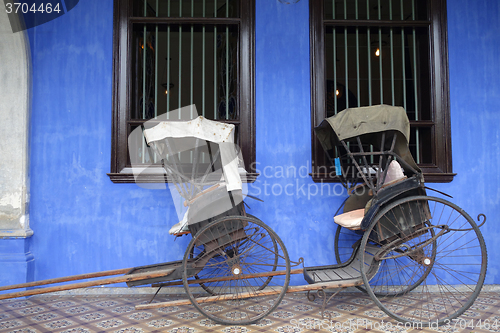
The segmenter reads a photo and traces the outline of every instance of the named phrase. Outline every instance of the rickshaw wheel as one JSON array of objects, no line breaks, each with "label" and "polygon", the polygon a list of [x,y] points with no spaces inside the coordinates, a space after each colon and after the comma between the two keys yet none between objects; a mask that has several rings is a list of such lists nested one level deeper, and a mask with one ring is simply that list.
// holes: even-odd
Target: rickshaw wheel
[{"label": "rickshaw wheel", "polygon": [[[215,295],[213,291],[202,283],[199,283],[199,286],[204,289],[207,293],[211,295]],[[200,279],[198,275],[196,273],[193,277],[196,279]],[[191,252],[190,255],[190,259],[194,258],[193,252]],[[191,249],[194,250],[194,248]]]},{"label": "rickshaw wheel", "polygon": [[[357,254],[357,250],[360,245],[363,233],[348,229],[338,225],[335,236],[334,245],[337,264],[345,263],[350,260],[352,256]],[[412,285],[410,285],[405,289],[398,290],[397,293],[393,293],[390,295],[395,296],[399,294],[403,294],[413,289],[419,285],[430,271],[431,266],[428,266],[421,278]],[[385,291],[375,292],[375,296],[389,296],[389,294]],[[359,290],[366,293],[366,288],[362,285],[360,286],[354,286]],[[433,252],[435,257],[435,246]],[[435,231],[430,230],[431,234]]]},{"label": "rickshaw wheel", "polygon": [[[273,248],[275,252],[275,256],[274,265],[272,269],[272,271],[276,271],[278,266],[279,259],[278,250],[278,245],[275,239],[273,237]],[[262,284],[258,289],[258,290],[262,290],[269,284],[273,277],[274,276],[269,276]],[[207,293],[211,295],[215,295],[215,293],[208,287],[204,284],[199,282],[199,286],[204,289]],[[252,218],[257,219],[256,217],[250,214],[247,214],[247,216]],[[200,278],[197,274],[193,276],[196,279],[200,279]],[[190,259],[194,257],[193,252],[191,252],[190,255]],[[192,251],[194,251],[194,247],[190,249],[192,249]]]},{"label": "rickshaw wheel", "polygon": [[[483,286],[487,265],[487,254],[484,239],[474,220],[464,211],[454,204],[441,198],[425,196],[413,196],[398,200],[383,207],[371,223],[363,236],[359,253],[361,261],[361,275],[367,292],[377,305],[389,316],[401,322],[413,323],[423,327],[446,324],[463,313],[473,304]],[[362,264],[370,261],[369,257],[373,258],[371,266]],[[374,254],[374,248],[378,248],[378,252]]]},{"label": "rickshaw wheel", "polygon": [[246,325],[254,323],[263,318],[274,310],[284,297],[290,280],[290,261],[284,244],[274,231],[262,222],[254,217],[234,216],[227,216],[207,225],[197,232],[188,246],[183,259],[183,284],[190,301],[203,315],[220,324],[239,325]]},{"label": "rickshaw wheel", "polygon": [[[272,238],[273,243],[273,247],[275,255],[274,262],[274,267],[273,265],[271,271],[276,271],[278,267],[279,259],[280,259],[279,252],[278,243],[277,243],[275,238]],[[258,289],[259,290],[263,290],[270,282],[273,278],[273,276],[269,276],[262,284]],[[247,213],[246,217],[250,217],[254,219],[258,219],[256,217],[252,215]]]}]

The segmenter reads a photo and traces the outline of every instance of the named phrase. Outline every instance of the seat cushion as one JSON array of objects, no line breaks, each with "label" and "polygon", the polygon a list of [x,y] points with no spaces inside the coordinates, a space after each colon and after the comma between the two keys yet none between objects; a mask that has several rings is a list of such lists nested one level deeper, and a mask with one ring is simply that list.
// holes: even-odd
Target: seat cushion
[{"label": "seat cushion", "polygon": [[406,177],[403,172],[400,164],[395,160],[392,160],[390,164],[387,171],[386,177],[383,185],[395,182],[399,180],[405,179]]},{"label": "seat cushion", "polygon": [[335,216],[334,218],[334,222],[342,226],[343,227],[353,230],[359,230],[364,216],[364,209],[357,209]]}]

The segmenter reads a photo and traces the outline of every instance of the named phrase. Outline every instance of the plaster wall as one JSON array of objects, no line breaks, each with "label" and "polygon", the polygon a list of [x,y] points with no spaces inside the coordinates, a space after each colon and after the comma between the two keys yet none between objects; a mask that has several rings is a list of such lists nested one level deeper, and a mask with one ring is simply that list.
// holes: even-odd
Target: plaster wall
[{"label": "plaster wall", "polygon": [[[142,189],[133,184],[113,184],[106,174],[109,170],[111,138],[112,40],[113,0],[81,0],[75,8],[60,18],[29,30],[33,64],[33,96],[31,169],[31,226],[36,231],[31,244],[36,263],[35,280],[181,259],[189,239],[185,237],[176,240],[168,234],[168,229],[178,221],[168,191]],[[335,184],[316,185],[307,175],[311,165],[310,89],[308,1],[304,0],[288,5],[276,0],[256,0],[256,92],[257,166],[263,175],[249,189],[263,199],[264,203],[249,201],[251,212],[275,229],[285,243],[293,260],[303,257],[307,266],[328,264],[334,262],[333,242],[335,227],[332,216],[345,195]],[[448,27],[453,159],[454,172],[458,173],[452,183],[431,185],[454,196],[453,201],[475,216],[484,212],[489,218],[483,230],[489,252],[489,268],[486,279],[487,284],[500,284],[500,261],[496,250],[500,232],[497,209],[500,200],[498,163],[500,158],[499,132],[500,78],[500,7],[496,0],[448,0]],[[292,283],[304,283],[299,276]]]}]

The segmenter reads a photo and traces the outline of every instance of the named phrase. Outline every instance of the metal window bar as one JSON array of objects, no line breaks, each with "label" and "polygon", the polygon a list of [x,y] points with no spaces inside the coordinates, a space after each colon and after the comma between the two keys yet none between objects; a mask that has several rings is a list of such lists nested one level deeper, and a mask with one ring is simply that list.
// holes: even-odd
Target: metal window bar
[{"label": "metal window bar", "polygon": [[[418,97],[417,74],[417,70],[416,39],[416,33],[415,28],[412,29],[413,41],[413,70],[414,76],[413,74],[414,83],[413,81],[414,90],[415,112],[415,120],[418,121],[419,119],[418,112],[419,114],[418,103]],[[420,156],[419,133],[419,128],[416,128],[415,130],[416,140],[415,138],[416,146],[416,164],[420,163]],[[414,0],[412,0],[412,19],[415,20],[415,5]]]},{"label": "metal window bar", "polygon": [[[155,93],[154,100],[154,118],[157,119],[158,113],[158,59],[158,25],[155,25],[155,80],[154,89]],[[156,11],[156,17],[158,17],[158,0],[156,0],[155,13]],[[153,163],[157,163],[157,155],[153,153]],[[150,158],[151,160],[151,155]]]},{"label": "metal window bar", "polygon": [[[336,92],[338,88],[337,87],[337,79],[336,56],[337,58],[336,51],[336,29],[334,26],[332,35],[333,41],[333,60],[332,58],[333,66],[334,86],[335,97],[334,98],[334,114],[338,114],[338,105]],[[332,1],[332,18],[336,20],[335,5],[335,1]]]},{"label": "metal window bar", "polygon": [[[396,24],[385,27],[379,24],[363,28],[356,25],[351,26],[328,22],[327,25],[331,25],[332,36],[324,40],[333,43],[332,52],[331,63],[327,63],[329,73],[333,69],[334,93],[335,93],[340,80],[345,80],[345,108],[354,106],[353,98],[349,99],[349,86],[357,93],[357,106],[373,105],[373,103],[400,105],[410,113],[415,108],[415,115],[410,115],[411,120],[420,120],[419,108],[418,55],[417,26],[408,26],[404,22],[400,27]],[[331,7],[325,15],[325,19],[335,21],[354,17],[355,20],[364,19],[362,12],[366,11],[366,19],[382,21],[387,14],[390,22],[396,20],[402,22],[410,20],[416,21],[418,1],[388,0],[388,8],[382,8],[382,0],[377,0],[377,13],[374,14],[373,7],[369,5],[374,0],[366,0],[366,6],[360,6],[359,0],[344,0],[340,1],[331,0]],[[415,133],[415,146],[416,150],[415,159],[418,165],[421,161],[420,128],[412,128],[412,134]],[[337,57],[343,53],[344,58],[343,62],[345,73],[340,72],[337,63]],[[333,105],[334,113],[338,113],[341,100],[334,97]],[[379,48],[378,60],[373,58],[372,49],[375,45]],[[354,59],[356,59],[356,78],[349,81],[349,74],[354,72]],[[374,80],[378,76],[379,81],[379,91],[374,90]],[[366,40],[367,53],[362,52],[364,40]],[[336,37],[342,38],[342,31],[337,31],[338,27],[343,28],[343,42]],[[378,43],[371,44],[378,36]],[[373,64],[378,65],[378,69],[372,68]],[[336,11],[342,13],[337,18]],[[335,6],[343,4],[343,8]],[[343,46],[344,52],[340,51]],[[354,13],[350,12],[352,7]],[[353,85],[355,81],[356,90]]]},{"label": "metal window bar", "polygon": [[[202,116],[205,117],[205,98],[206,100],[205,93],[205,50],[206,46],[205,45],[206,31],[206,27],[204,24],[202,27]],[[207,1],[203,0],[203,18],[207,17],[206,16],[206,2]]]},{"label": "metal window bar", "polygon": [[[390,31],[390,42],[391,72],[391,100],[393,107],[395,104],[395,96],[394,69],[394,45],[393,36],[393,29],[391,26]],[[393,17],[392,8],[392,0],[389,0],[389,17],[392,22]]]},{"label": "metal window bar", "polygon": [[[403,106],[405,110],[407,110],[406,95],[406,85],[405,58],[405,33],[404,28],[401,28],[401,45],[402,50],[401,54],[402,62],[402,78],[403,90],[402,88],[403,94]],[[400,0],[401,9],[401,20],[404,20],[404,13],[403,8],[404,8],[403,4],[403,0]]]},{"label": "metal window bar", "polygon": [[[359,28],[357,27],[355,28],[356,36],[356,67],[357,97],[357,104],[358,108],[361,104],[360,81],[360,74],[359,61],[360,63],[359,56]],[[355,17],[356,21],[359,17],[358,12],[358,0],[355,0]]]},{"label": "metal window bar", "polygon": [[[367,51],[368,71],[368,83],[367,81],[368,87],[368,99],[369,97],[368,105],[371,106],[372,104],[372,87],[371,66],[371,31],[369,26],[367,29]],[[367,20],[370,20],[370,16],[369,9],[370,8],[369,4],[369,0],[367,0],[366,4],[367,10]]]},{"label": "metal window bar", "polygon": [[334,114],[338,114],[338,106],[337,95],[336,93],[338,89],[337,83],[337,79],[336,54],[336,28],[333,28],[333,67],[334,73],[333,71],[334,81],[335,96],[334,101]]},{"label": "metal window bar", "polygon": [[[205,51],[206,45],[205,46],[206,32],[206,27],[204,24],[202,27],[202,116],[204,117],[206,116],[205,109],[205,98],[206,100],[205,91],[205,61],[206,61],[205,57],[206,49]],[[206,16],[206,2],[207,1],[203,0],[203,18],[207,17]],[[205,160],[205,155],[203,152],[202,157],[202,161],[204,164]]]},{"label": "metal window bar", "polygon": [[[216,120],[218,119],[217,114],[217,26],[215,26],[214,29],[214,47],[213,45],[214,51],[214,119]],[[214,17],[217,18],[217,0],[214,0]]]},{"label": "metal window bar", "polygon": [[[167,89],[170,89],[170,31],[171,28],[169,24],[167,27],[167,60],[166,58],[167,64]],[[170,113],[169,114],[170,108],[170,98],[171,92],[167,90],[167,119],[169,119]],[[170,0],[168,0],[167,7],[167,14],[170,19],[171,13],[171,4]]]},{"label": "metal window bar", "polygon": [[[226,69],[225,73],[226,77],[225,84],[225,88],[226,92],[225,97],[226,98],[225,107],[226,120],[229,119],[229,28],[226,24]],[[228,1],[230,0],[226,0],[226,19],[229,15],[229,6]]]},{"label": "metal window bar", "polygon": [[158,111],[157,107],[158,103],[158,56],[158,25],[155,25],[155,81],[154,88],[155,86],[154,93],[154,118],[156,119],[158,115]]},{"label": "metal window bar", "polygon": [[[143,27],[143,38],[142,43],[143,57],[142,90],[142,119],[145,119],[146,105],[146,61],[147,45],[146,41],[147,35],[147,29],[145,24]],[[145,163],[145,150],[146,148],[144,140],[142,142],[142,146],[141,159],[142,163]],[[147,1],[144,1],[144,16],[147,16]]]},{"label": "metal window bar", "polygon": [[[379,62],[379,73],[380,99],[380,104],[383,104],[383,78],[382,57],[383,54],[382,49],[382,30],[379,26],[378,32],[379,50],[379,56],[378,54]],[[380,0],[378,0],[378,19],[381,20],[381,7]]]},{"label": "metal window bar", "polygon": [[[190,28],[190,119],[194,118],[193,111],[193,60],[194,62],[193,55],[193,47],[194,29],[194,25],[191,25]],[[190,151],[190,162],[193,163],[193,167],[194,165],[194,159],[197,159],[197,155],[193,156],[193,152],[191,151]],[[193,0],[191,0],[191,17],[195,16],[194,15],[194,7]],[[196,145],[196,151],[198,147]]]},{"label": "metal window bar", "polygon": [[[190,107],[190,115],[192,119],[193,117],[193,90],[194,86],[193,75],[193,70],[194,56],[193,52],[194,44],[194,25],[191,25],[190,30]],[[194,17],[194,7],[193,0],[191,0],[191,17]]]},{"label": "metal window bar", "polygon": [[[179,37],[178,48],[179,46],[178,55],[179,59],[178,60],[178,67],[179,65],[178,74],[178,82],[179,80],[178,87],[178,107],[179,111],[178,116],[179,121],[181,118],[180,109],[182,106],[181,98],[182,96],[182,29],[182,25],[179,25]],[[182,4],[182,0],[181,3]],[[182,5],[181,6],[182,9]]]},{"label": "metal window bar", "polygon": [[[188,88],[190,104],[201,103],[201,114],[213,119],[221,118],[217,111],[219,102],[224,98],[226,106],[226,114],[225,119],[231,119],[230,108],[231,85],[233,81],[231,65],[232,54],[230,33],[231,23],[221,26],[217,24],[209,24],[209,32],[205,23],[201,25],[201,33],[194,24],[181,24],[155,23],[152,30],[144,23],[138,32],[138,37],[142,37],[142,42],[138,49],[142,52],[142,57],[138,58],[138,70],[137,77],[142,79],[142,86],[137,87],[137,91],[142,91],[142,100],[137,104],[142,108],[142,112],[136,115],[144,120],[154,117],[156,119],[163,112],[167,113],[167,120],[181,119],[181,113],[175,116],[169,112],[176,108],[180,108],[186,103]],[[173,3],[169,0],[163,2],[157,1],[143,1],[141,11],[144,17],[154,16],[155,18],[164,17],[184,17],[189,11],[191,19],[197,15],[207,17],[207,1],[190,1],[191,8],[182,0]],[[214,86],[213,118],[207,104],[207,78],[212,85],[212,79],[207,72],[207,63],[210,46],[206,39],[213,30]],[[166,84],[165,109],[162,110],[160,91],[160,73],[158,67],[162,59],[157,56],[166,51]],[[228,1],[214,0],[214,17],[229,18],[231,15]],[[176,64],[178,68],[176,82],[178,98],[176,102],[177,106],[172,106],[172,98],[176,99],[169,89]],[[149,156],[144,142],[137,152],[142,155],[139,160],[143,163],[149,162],[148,157],[156,164],[159,160],[156,155]],[[198,41],[202,49],[199,55],[201,59],[201,73],[196,69]],[[195,83],[201,79],[201,101],[196,93],[198,87]],[[225,49],[217,45],[218,31],[220,36],[219,40],[225,41]],[[176,52],[179,58],[172,64],[172,57]],[[183,154],[178,156],[182,160],[189,157]],[[165,4],[166,14],[160,11]],[[206,156],[203,152],[201,157],[204,162]],[[149,96],[154,100],[154,104],[149,102]],[[159,34],[166,36],[159,40]],[[202,15],[198,15],[198,9],[202,11]],[[221,10],[225,10],[225,14],[221,14]],[[200,6],[195,9],[194,4]],[[150,72],[149,67],[155,69]],[[194,112],[191,108],[191,117]],[[151,11],[156,11],[152,16]],[[152,38],[156,39],[151,44]],[[190,87],[185,83],[190,82]],[[163,43],[165,49],[161,49]],[[154,87],[155,91],[150,91]]]},{"label": "metal window bar", "polygon": [[[344,33],[345,63],[345,83],[344,94],[346,102],[346,108],[349,108],[349,93],[348,95],[349,90],[349,86],[348,79],[349,81],[348,74],[348,56],[347,27],[344,27]],[[347,9],[346,0],[344,0],[344,19],[347,19]]]}]

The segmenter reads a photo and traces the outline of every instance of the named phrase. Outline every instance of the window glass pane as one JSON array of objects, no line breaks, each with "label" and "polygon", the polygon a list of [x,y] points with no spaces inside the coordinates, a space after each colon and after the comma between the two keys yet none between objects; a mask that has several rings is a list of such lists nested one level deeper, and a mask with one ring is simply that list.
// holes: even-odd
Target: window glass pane
[{"label": "window glass pane", "polygon": [[[326,96],[326,108],[328,117],[348,107],[364,106],[380,104],[386,104],[402,106],[406,109],[411,120],[430,120],[429,109],[428,74],[420,74],[428,71],[427,52],[426,41],[428,37],[426,29],[409,28],[363,27],[336,27],[326,26],[325,34]],[[417,114],[414,110],[427,110]],[[419,89],[422,84],[425,89]]]},{"label": "window glass pane", "polygon": [[428,18],[426,1],[418,0],[328,0],[324,2],[324,19],[331,20],[331,19],[366,20],[427,20]]},{"label": "window glass pane", "polygon": [[152,29],[152,26],[147,27],[144,25],[135,25],[135,29],[133,35],[133,46],[131,50],[131,60],[133,76],[132,81],[131,112],[131,119],[147,119],[154,118],[156,109],[155,100],[156,87],[155,87],[157,59],[157,35],[155,29]]},{"label": "window glass pane", "polygon": [[[202,140],[196,141],[198,139],[191,138],[173,140],[170,144],[174,145],[182,143],[189,147],[194,147],[188,150],[187,149],[175,154],[167,157],[167,159],[176,163],[184,164],[187,167],[193,167],[192,163],[197,154],[197,158],[199,170],[207,170],[210,159],[210,153],[215,154],[217,153],[218,145],[211,143],[210,145],[211,151],[208,150],[208,142]],[[153,149],[148,149],[144,137],[138,135],[132,137],[136,141],[129,141],[129,146],[128,165],[132,165],[131,161],[136,162],[133,164],[154,164],[161,165],[161,157],[155,153]],[[140,127],[139,125],[132,125],[127,129],[129,130],[128,134]],[[128,136],[129,140],[132,138]],[[188,172],[192,170],[185,170]]]},{"label": "window glass pane", "polygon": [[[142,125],[134,124],[129,124],[127,127],[127,138],[130,140],[130,138],[134,139],[135,141],[128,141],[129,145],[129,154],[127,154],[127,165],[131,165],[132,160],[139,164],[161,164],[161,158],[154,153],[152,149],[147,149],[147,145],[143,136],[130,136],[131,133]],[[214,147],[211,152],[207,151],[207,147],[205,143],[197,144],[190,143],[192,147],[199,146],[197,152],[195,149],[183,151],[176,156],[180,163],[191,164],[193,160],[195,153],[199,154],[198,157],[198,161],[200,164],[200,169],[206,170],[207,166],[210,161],[210,153],[215,154],[218,145],[214,144]],[[239,125],[236,124],[234,130],[235,145],[240,145]],[[155,126],[155,123],[150,124]],[[190,138],[185,140],[191,140]]]},{"label": "window glass pane", "polygon": [[194,25],[190,24],[178,25],[154,25],[134,24],[131,56],[132,62],[132,78],[131,119],[151,119],[172,110],[195,104],[199,114],[209,119],[220,120],[238,120],[239,116],[237,111],[238,99],[237,87],[238,79],[238,28],[234,25]]},{"label": "window glass pane", "polygon": [[420,164],[431,164],[436,162],[432,160],[432,129],[428,127],[412,127],[410,130],[410,141],[409,145],[410,151],[415,161]]},{"label": "window glass pane", "polygon": [[174,18],[185,17],[205,17],[212,18],[216,17],[223,18],[240,18],[239,4],[239,0],[147,0],[145,3],[144,0],[134,2],[134,16],[139,17],[170,17]]}]

